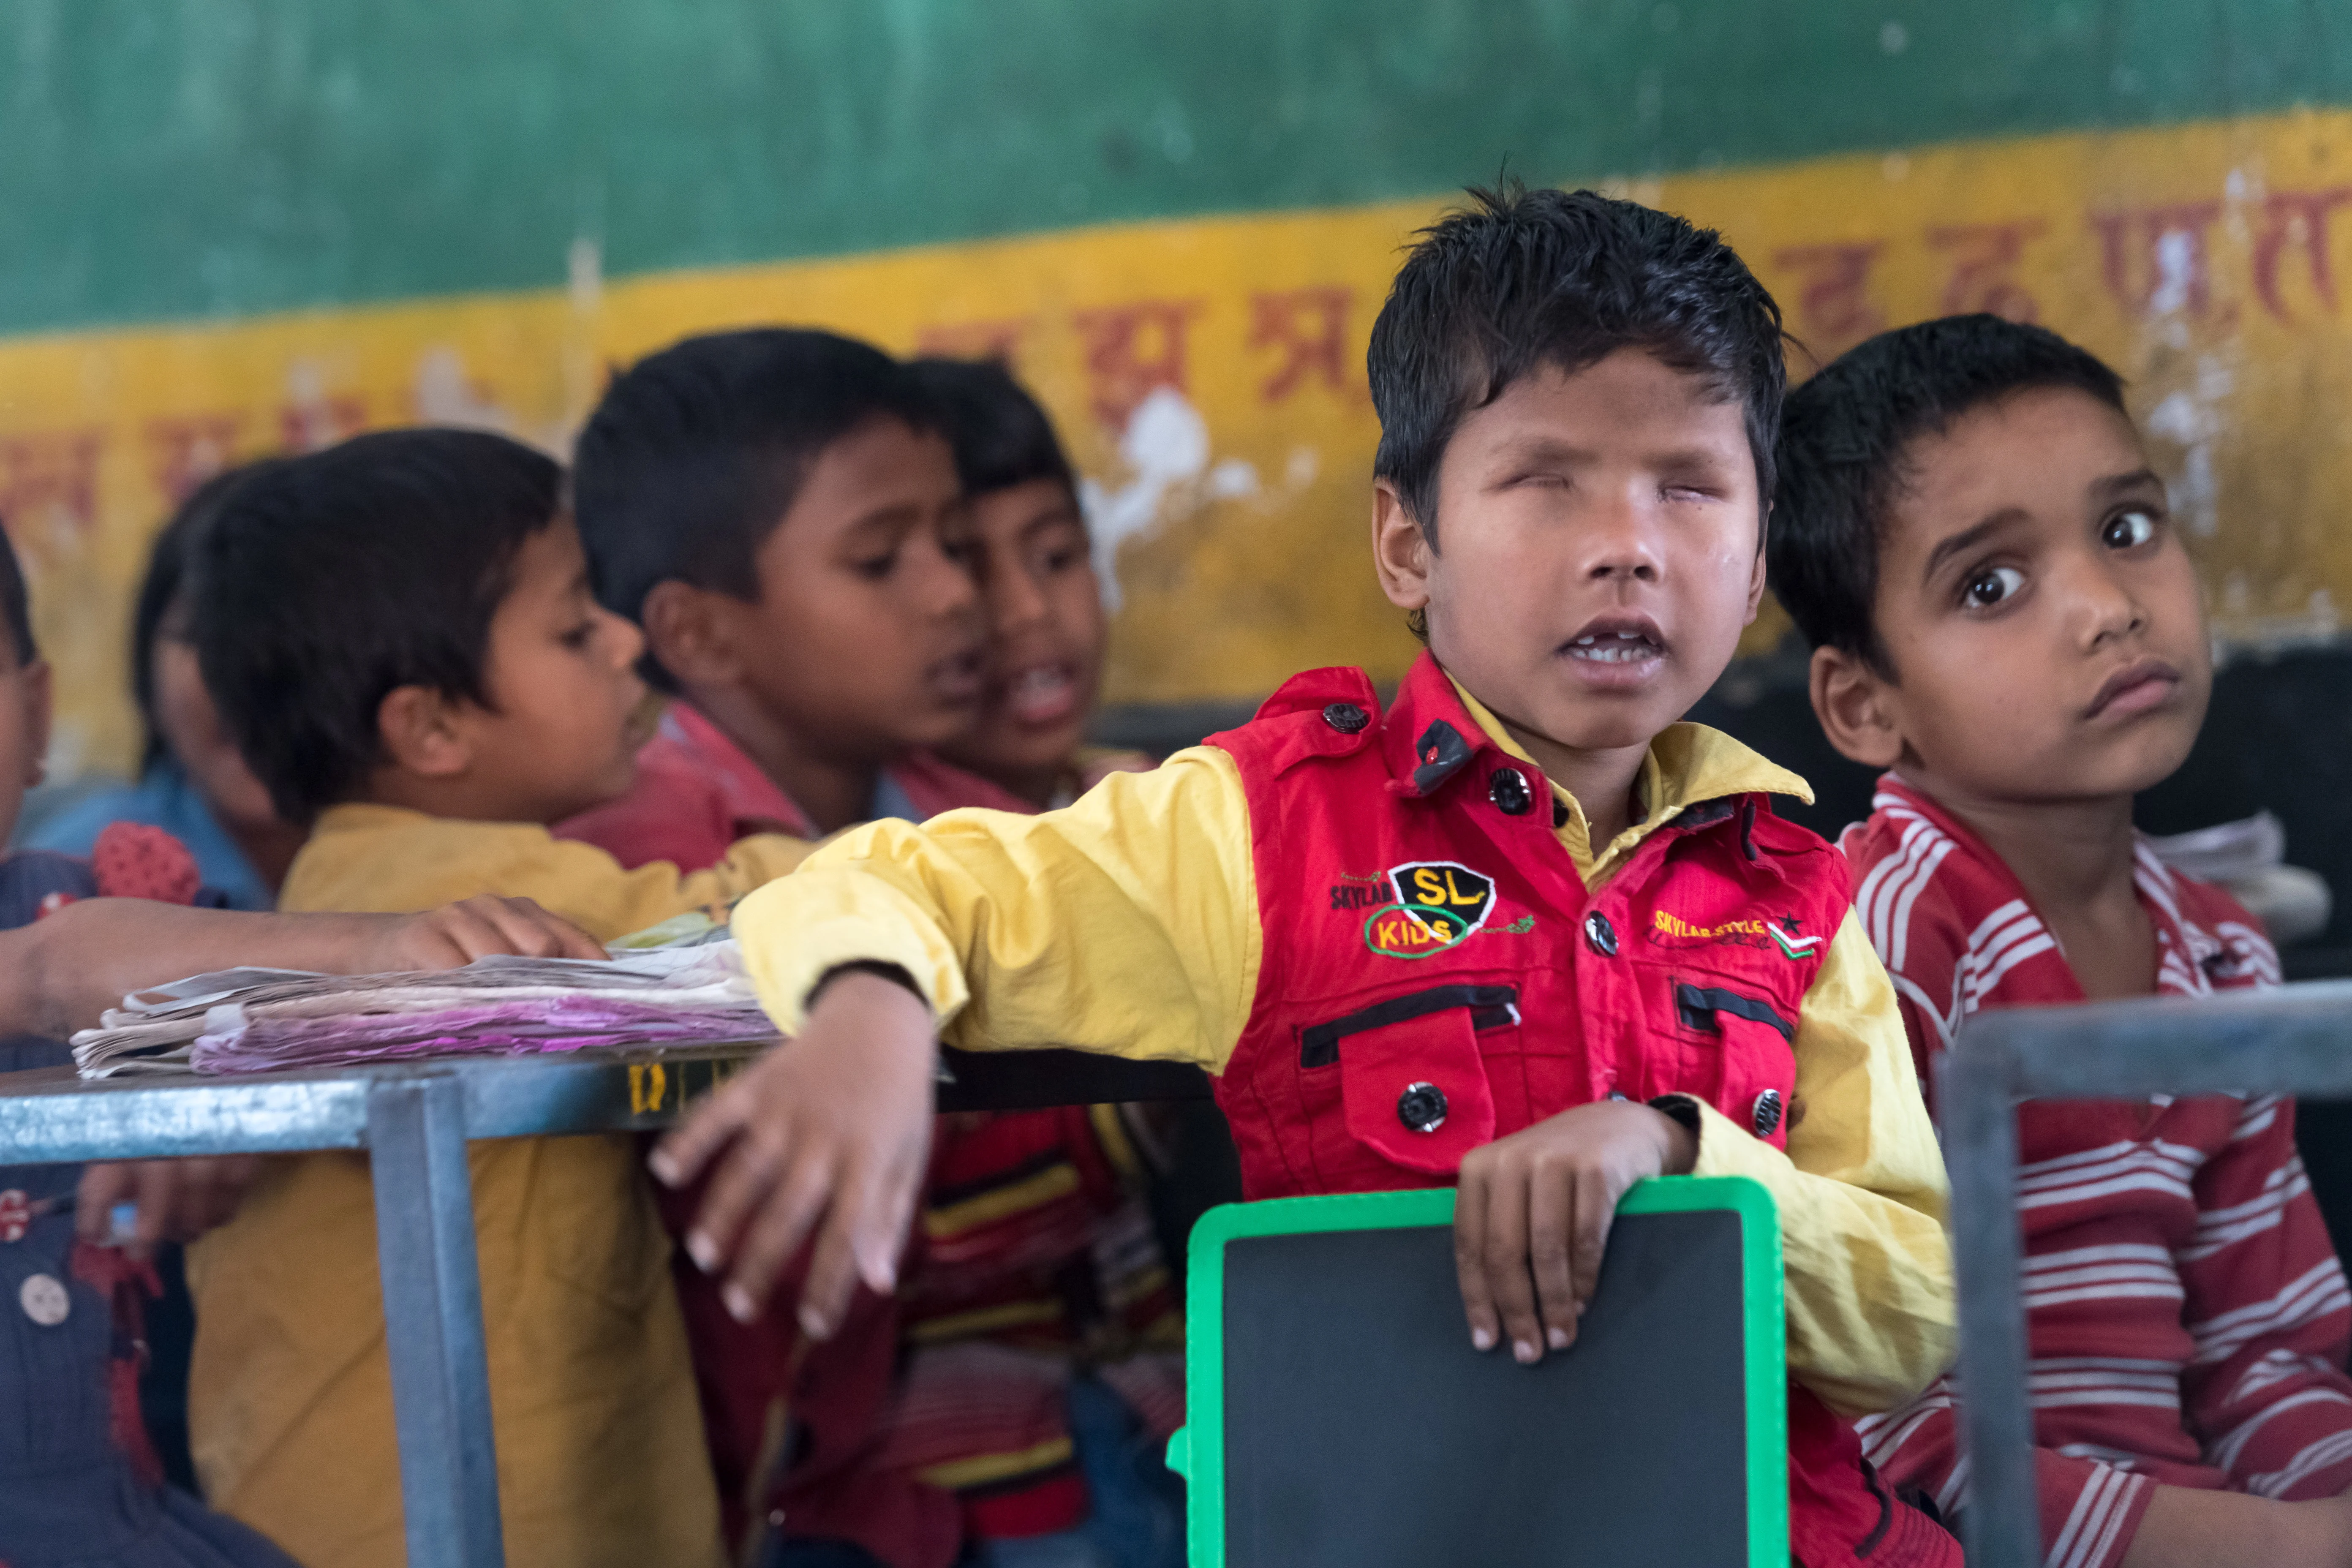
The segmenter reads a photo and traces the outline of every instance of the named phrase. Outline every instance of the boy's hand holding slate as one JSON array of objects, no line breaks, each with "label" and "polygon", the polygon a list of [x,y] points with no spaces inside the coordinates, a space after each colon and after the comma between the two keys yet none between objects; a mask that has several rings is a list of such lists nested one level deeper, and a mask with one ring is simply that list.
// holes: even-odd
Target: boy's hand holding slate
[{"label": "boy's hand holding slate", "polygon": [[839,971],[823,983],[803,1030],[726,1086],[662,1142],[649,1161],[656,1176],[671,1186],[684,1186],[711,1168],[709,1187],[686,1244],[706,1272],[728,1271],[727,1309],[741,1321],[760,1317],[780,1273],[814,1233],[814,1252],[799,1310],[803,1328],[813,1339],[826,1339],[839,1323],[859,1279],[881,1295],[896,1288],[897,1263],[927,1164],[938,1060],[936,1026],[929,1006],[912,989],[874,973]]},{"label": "boy's hand holding slate", "polygon": [[1689,1173],[1697,1155],[1696,1135],[1665,1112],[1632,1101],[1600,1101],[1579,1106],[1470,1152],[1460,1165],[1455,1218],[1455,1261],[1474,1345],[1486,1352],[1507,1336],[1517,1362],[1530,1365],[1541,1359],[1544,1345],[1564,1352],[1575,1342],[1579,1320],[1595,1290],[1610,1226],[1619,1203],[1635,1182],[1653,1176]]}]

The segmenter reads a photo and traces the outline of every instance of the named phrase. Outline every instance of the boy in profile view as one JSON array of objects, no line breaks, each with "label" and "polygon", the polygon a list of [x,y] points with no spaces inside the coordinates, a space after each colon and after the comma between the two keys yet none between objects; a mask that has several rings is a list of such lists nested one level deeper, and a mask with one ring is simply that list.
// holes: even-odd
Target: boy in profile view
[{"label": "boy in profile view", "polygon": [[968,556],[977,577],[989,624],[989,678],[982,708],[971,731],[942,747],[947,758],[1006,787],[1038,810],[1063,806],[1110,772],[1149,770],[1150,758],[1084,743],[1098,700],[1109,622],[1072,468],[1046,413],[1003,364],[990,360],[923,359],[907,368],[931,401],[952,447],[971,517]]},{"label": "boy in profile view", "polygon": [[[1369,370],[1381,420],[1371,540],[1381,586],[1429,644],[1385,713],[1361,670],[1297,676],[1245,726],[1034,817],[975,811],[855,829],[739,907],[735,926],[765,1003],[795,1038],[730,1084],[656,1153],[663,1180],[709,1179],[693,1244],[754,1304],[813,1234],[801,1318],[827,1332],[856,1280],[888,1289],[928,1146],[937,1038],[978,1049],[1058,1045],[1201,1064],[1215,1075],[1251,1197],[1457,1184],[1456,1255],[1471,1343],[1531,1363],[1573,1343],[1618,1199],[1642,1177],[1695,1171],[1754,1176],[1777,1200],[1787,1257],[1791,1545],[1801,1563],[1957,1563],[1956,1543],[1867,1479],[1847,1415],[1897,1406],[1944,1368],[1953,1337],[1941,1169],[1886,979],[1853,919],[1841,858],[1768,804],[1804,784],[1721,734],[1675,721],[1723,670],[1764,589],[1761,542],[1783,379],[1778,309],[1727,246],[1674,216],[1592,195],[1507,189],[1436,225],[1410,255],[1373,331]],[[1419,873],[1444,867],[1459,902],[1430,905]],[[1392,914],[1380,921],[1332,889],[1370,889]]]},{"label": "boy in profile view", "polygon": [[[972,577],[973,528],[945,410],[904,367],[870,346],[822,331],[774,329],[689,338],[617,375],[582,436],[574,487],[593,574],[608,607],[644,625],[649,678],[677,696],[627,796],[562,828],[631,862],[658,853],[691,868],[755,825],[814,836],[872,816],[923,817],[960,805],[1035,810],[1024,797],[940,762],[925,749],[966,735],[982,717],[995,637]],[[1135,1151],[1111,1107],[940,1118],[919,1258],[903,1303],[866,1296],[839,1340],[811,1351],[790,1315],[732,1312],[718,1279],[679,1260],[676,1274],[730,1537],[773,1565],[876,1562],[900,1568],[993,1563],[995,1551],[1078,1552],[1112,1520],[1142,1520],[1156,1552],[1118,1558],[1141,1568],[1181,1555],[1180,1514],[1124,1467],[1080,1447],[1082,1435],[1109,1428],[1125,1447],[1136,1397],[1165,1419],[1181,1405],[1181,1369],[1162,1351],[1179,1336],[1169,1279],[1133,1195]],[[1088,682],[1101,653],[1099,608],[1083,648]],[[1082,710],[1054,723],[1065,757],[1085,719]],[[682,1232],[696,1194],[664,1204]],[[1034,650],[1037,626],[1013,627]]]},{"label": "boy in profile view", "polygon": [[[2193,567],[2109,367],[2048,331],[1978,314],[1882,333],[1846,353],[1790,396],[1769,557],[1773,587],[1812,645],[1811,702],[1830,739],[1844,755],[1884,771],[1870,819],[1845,833],[1861,918],[1895,984],[1921,1076],[1975,1010],[2152,994],[2186,997],[2277,984],[2279,962],[2255,920],[2220,889],[2168,869],[2134,832],[2132,801],[2187,758],[2211,690],[2210,645]],[[2025,1288],[2043,1539],[2051,1568],[2352,1562],[2351,1297],[2296,1152],[2291,1100],[2209,1098],[2027,1103],[2020,1113]],[[1865,1452],[1892,1482],[1924,1488],[1948,1517],[1969,1506],[1950,1380],[1906,1408],[1865,1423]]]},{"label": "boy in profile view", "polygon": [[[626,791],[639,740],[636,630],[595,605],[555,462],[513,441],[479,432],[421,429],[371,434],[257,474],[235,490],[195,547],[194,632],[205,679],[245,755],[285,818],[311,827],[282,889],[286,910],[404,910],[482,893],[529,896],[604,942],[741,892],[796,864],[806,846],[787,837],[747,838],[714,868],[686,873],[665,862],[627,869],[593,847],[554,839],[546,826]],[[664,1237],[626,1135],[477,1142],[469,1152],[508,1559],[568,1564],[716,1563],[719,1521]],[[399,1563],[405,1555],[366,1158],[329,1152],[285,1160],[257,1184],[236,1218],[190,1250],[199,1325],[191,1401],[194,1454],[209,1496],[314,1568]]]}]

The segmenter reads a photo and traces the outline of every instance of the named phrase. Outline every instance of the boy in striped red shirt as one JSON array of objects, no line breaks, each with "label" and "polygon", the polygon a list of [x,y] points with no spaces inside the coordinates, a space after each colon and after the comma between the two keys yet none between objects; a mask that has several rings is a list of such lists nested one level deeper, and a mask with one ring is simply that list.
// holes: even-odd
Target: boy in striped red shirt
[{"label": "boy in striped red shirt", "polygon": [[[1843,356],[1788,400],[1769,557],[1772,586],[1813,646],[1811,699],[1829,738],[1845,756],[1885,770],[1870,819],[1845,833],[1860,917],[1895,984],[1921,1073],[1976,1009],[2151,994],[2190,997],[2278,983],[2278,960],[2256,921],[2222,891],[2167,870],[2133,830],[2132,796],[2174,772],[2190,751],[2210,693],[2210,647],[2194,572],[2109,368],[2051,332],[1976,315],[1885,332]],[[2029,1104],[2021,1110],[2025,1280],[2045,1556],[2052,1568],[2352,1563],[2352,1385],[2344,1372],[2352,1300],[2296,1152],[2289,1100],[2155,1100]],[[1969,1503],[1948,1376],[1905,1408],[1862,1423],[1865,1453],[1895,1485],[1919,1488],[1949,1517]]]}]

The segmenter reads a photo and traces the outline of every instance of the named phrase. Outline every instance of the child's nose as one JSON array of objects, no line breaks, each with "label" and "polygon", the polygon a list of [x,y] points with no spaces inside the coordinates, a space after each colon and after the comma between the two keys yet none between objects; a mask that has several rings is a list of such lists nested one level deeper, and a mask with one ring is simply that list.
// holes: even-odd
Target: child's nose
[{"label": "child's nose", "polygon": [[1620,578],[1653,582],[1659,574],[1654,510],[1630,488],[1605,497],[1588,518],[1585,567],[1587,576],[1598,580]]},{"label": "child's nose", "polygon": [[615,668],[633,668],[646,649],[644,631],[635,623],[612,612],[600,610],[600,614],[610,623],[607,629]]},{"label": "child's nose", "polygon": [[2105,560],[2093,556],[2064,574],[2070,597],[2074,600],[2085,647],[2095,649],[2112,638],[2129,635],[2145,626],[2146,613],[2130,586]]}]

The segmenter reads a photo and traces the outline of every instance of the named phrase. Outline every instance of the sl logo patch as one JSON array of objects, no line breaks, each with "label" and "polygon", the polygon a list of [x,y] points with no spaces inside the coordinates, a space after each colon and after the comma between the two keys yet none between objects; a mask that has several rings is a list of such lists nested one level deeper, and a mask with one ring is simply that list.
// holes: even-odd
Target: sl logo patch
[{"label": "sl logo patch", "polygon": [[1413,862],[1390,868],[1385,877],[1395,901],[1374,910],[1364,924],[1364,939],[1370,951],[1390,956],[1421,959],[1452,948],[1481,928],[1495,907],[1496,892],[1493,879],[1458,862]]}]

